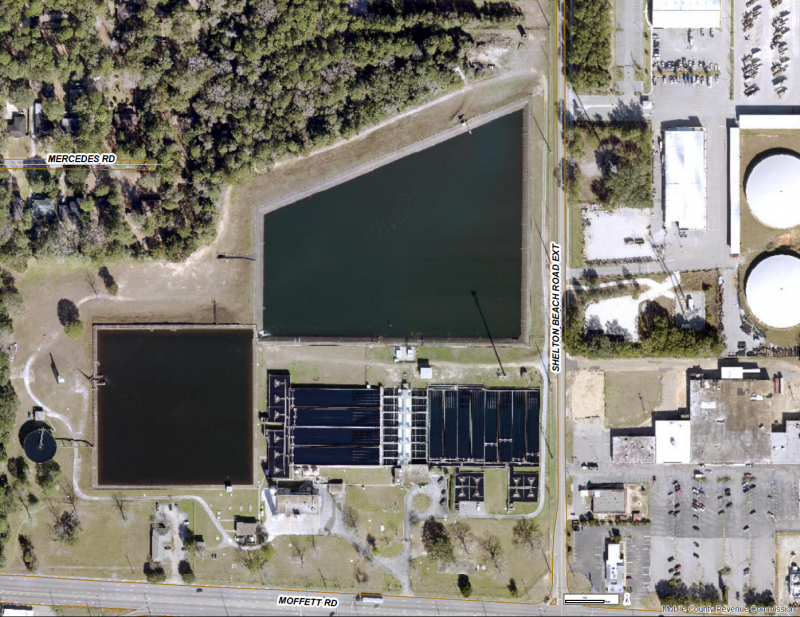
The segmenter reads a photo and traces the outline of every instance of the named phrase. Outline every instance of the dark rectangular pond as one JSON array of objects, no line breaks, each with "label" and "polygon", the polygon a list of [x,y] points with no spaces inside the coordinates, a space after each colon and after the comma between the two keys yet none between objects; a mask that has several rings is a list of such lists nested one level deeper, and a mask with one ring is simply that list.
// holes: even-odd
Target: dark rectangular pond
[{"label": "dark rectangular pond", "polygon": [[518,338],[521,332],[521,304],[523,181],[523,111],[518,111],[414,154],[264,215],[263,328],[272,336],[371,337],[486,337],[486,330],[472,292],[476,293],[493,338]]},{"label": "dark rectangular pond", "polygon": [[198,329],[97,329],[97,370],[105,377],[105,385],[97,387],[97,485],[113,486],[222,485],[227,479],[234,484],[253,484],[253,331],[248,328],[209,328]]}]

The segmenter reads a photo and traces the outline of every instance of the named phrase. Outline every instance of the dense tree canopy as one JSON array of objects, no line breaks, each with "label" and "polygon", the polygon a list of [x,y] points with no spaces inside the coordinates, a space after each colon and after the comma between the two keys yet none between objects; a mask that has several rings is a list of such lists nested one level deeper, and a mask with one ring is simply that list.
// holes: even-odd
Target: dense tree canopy
[{"label": "dense tree canopy", "polygon": [[572,9],[570,17],[567,21],[567,49],[568,77],[576,91],[589,92],[607,89],[611,83],[610,67],[611,63],[611,37],[610,4],[605,0],[574,0],[571,4]]},{"label": "dense tree canopy", "polygon": [[[373,0],[364,14],[353,13],[342,0],[200,0],[198,10],[176,0],[142,0],[135,4],[120,3],[112,14],[103,0],[7,0],[0,21],[0,99],[8,97],[20,108],[39,100],[49,121],[47,132],[53,150],[94,152],[113,149],[120,158],[145,159],[155,164],[125,189],[121,200],[118,181],[105,172],[98,173],[99,187],[90,191],[85,174],[71,170],[67,176],[68,195],[82,198],[66,223],[23,216],[7,221],[0,237],[0,260],[21,268],[29,256],[79,254],[99,262],[134,254],[179,260],[212,238],[220,187],[255,169],[263,171],[280,158],[300,154],[349,136],[401,109],[461,85],[455,67],[470,71],[464,53],[475,43],[467,30],[489,25],[516,23],[520,11],[508,3],[451,3],[446,11],[433,4]],[[115,126],[114,110],[122,103],[136,106],[137,120],[133,125]],[[54,188],[44,176],[35,189],[50,196]],[[0,195],[0,210],[9,210],[13,195]],[[70,119],[62,128],[63,113]]]}]

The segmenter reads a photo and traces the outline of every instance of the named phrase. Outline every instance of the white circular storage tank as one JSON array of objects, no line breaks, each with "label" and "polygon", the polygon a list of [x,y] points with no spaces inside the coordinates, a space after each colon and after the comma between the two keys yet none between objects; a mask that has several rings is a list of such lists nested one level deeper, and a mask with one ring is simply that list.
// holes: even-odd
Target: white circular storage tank
[{"label": "white circular storage tank", "polygon": [[800,225],[800,166],[800,157],[792,154],[781,153],[768,156],[756,164],[747,179],[746,186],[747,203],[755,217],[766,226],[779,229],[794,227]]},{"label": "white circular storage tank", "polygon": [[765,325],[775,328],[788,328],[800,324],[800,259],[790,255],[776,255],[764,259],[752,269],[747,279],[745,291],[748,304],[754,316]]}]

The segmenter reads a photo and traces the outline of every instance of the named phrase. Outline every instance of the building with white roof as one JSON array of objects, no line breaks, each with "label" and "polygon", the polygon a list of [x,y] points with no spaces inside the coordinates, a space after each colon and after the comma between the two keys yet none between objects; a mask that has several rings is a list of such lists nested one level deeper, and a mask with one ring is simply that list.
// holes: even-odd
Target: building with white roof
[{"label": "building with white roof", "polygon": [[655,422],[656,444],[656,464],[689,464],[691,460],[691,422],[687,420],[663,420]]},{"label": "building with white roof", "polygon": [[748,305],[755,318],[767,326],[775,328],[790,328],[800,324],[800,259],[789,254],[778,254],[763,259],[750,271],[745,286],[745,293]]},{"label": "building with white roof", "polygon": [[624,590],[624,560],[621,550],[621,545],[618,543],[609,543],[607,547],[606,572],[606,590],[610,593],[622,593]]},{"label": "building with white roof", "polygon": [[720,0],[653,0],[652,22],[653,28],[719,28],[721,23],[720,10]]},{"label": "building with white roof", "polygon": [[653,0],[653,28],[720,28],[720,0]]},{"label": "building with white roof", "polygon": [[665,223],[668,227],[677,223],[679,228],[701,230],[706,228],[706,182],[705,133],[704,129],[687,127],[668,130],[664,133],[665,155]]}]

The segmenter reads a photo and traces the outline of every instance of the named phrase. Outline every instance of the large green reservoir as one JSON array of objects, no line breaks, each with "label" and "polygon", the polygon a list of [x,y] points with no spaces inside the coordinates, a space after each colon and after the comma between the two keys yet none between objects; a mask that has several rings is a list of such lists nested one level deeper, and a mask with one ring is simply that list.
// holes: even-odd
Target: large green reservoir
[{"label": "large green reservoir", "polygon": [[264,215],[263,278],[263,329],[273,336],[362,337],[486,337],[486,328],[472,292],[475,292],[493,338],[519,338],[521,331],[521,303],[523,183],[523,111],[517,111],[443,142]]}]

